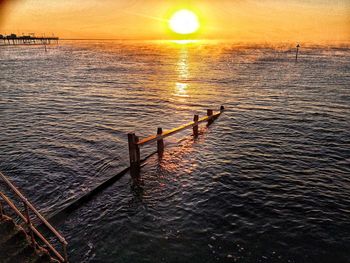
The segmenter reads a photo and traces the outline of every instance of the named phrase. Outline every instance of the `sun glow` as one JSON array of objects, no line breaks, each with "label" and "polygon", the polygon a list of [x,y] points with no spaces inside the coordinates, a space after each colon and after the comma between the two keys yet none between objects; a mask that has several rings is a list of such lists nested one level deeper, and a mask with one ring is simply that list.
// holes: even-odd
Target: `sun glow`
[{"label": "sun glow", "polygon": [[173,14],[169,21],[169,26],[172,31],[179,34],[185,35],[192,34],[198,31],[200,24],[197,15],[191,11],[185,9],[177,11]]}]

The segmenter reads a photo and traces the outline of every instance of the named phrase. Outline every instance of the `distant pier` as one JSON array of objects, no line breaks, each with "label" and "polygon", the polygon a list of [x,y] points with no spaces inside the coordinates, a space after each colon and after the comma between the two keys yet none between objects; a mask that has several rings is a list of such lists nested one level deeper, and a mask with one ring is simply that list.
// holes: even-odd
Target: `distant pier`
[{"label": "distant pier", "polygon": [[43,45],[58,44],[58,42],[59,38],[54,36],[50,37],[46,37],[44,36],[40,37],[36,37],[33,33],[28,35],[17,36],[16,34],[4,35],[0,34],[0,46],[19,45]]}]

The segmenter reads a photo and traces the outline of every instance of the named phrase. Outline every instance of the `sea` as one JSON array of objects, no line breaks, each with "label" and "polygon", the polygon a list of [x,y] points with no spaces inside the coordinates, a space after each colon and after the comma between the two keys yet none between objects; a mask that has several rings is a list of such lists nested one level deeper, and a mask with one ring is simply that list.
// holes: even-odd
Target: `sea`
[{"label": "sea", "polygon": [[[222,105],[226,109],[212,125],[201,124],[199,138],[193,138],[191,129],[166,138],[164,156],[152,155],[143,163],[138,181],[132,180],[129,172],[105,189],[58,220],[54,225],[67,241],[70,262],[128,262],[209,263],[214,262],[263,263],[350,263],[350,44],[318,45],[302,43],[296,60],[296,43],[262,44],[207,41],[61,40],[58,45],[41,46],[0,46],[0,169],[47,218],[107,179],[116,175],[129,165],[127,133],[133,132],[141,139],[156,133],[158,126],[165,130],[175,128],[193,120],[194,113],[205,117],[209,108],[217,112]],[[141,147],[141,157],[145,158],[157,148],[155,143]]]}]

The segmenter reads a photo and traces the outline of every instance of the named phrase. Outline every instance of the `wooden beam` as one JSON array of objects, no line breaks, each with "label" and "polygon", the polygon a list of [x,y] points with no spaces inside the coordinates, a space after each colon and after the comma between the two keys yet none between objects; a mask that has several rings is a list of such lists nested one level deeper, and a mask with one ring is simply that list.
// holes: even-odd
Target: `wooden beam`
[{"label": "wooden beam", "polygon": [[207,121],[213,119],[217,118],[222,112],[222,111],[209,116],[206,116],[199,119],[198,122],[195,123],[194,121],[187,123],[179,127],[169,130],[164,131],[161,135],[152,135],[141,140],[136,144],[140,145],[143,145],[151,143],[160,139],[163,139],[169,136],[177,133],[182,131],[186,129]]}]

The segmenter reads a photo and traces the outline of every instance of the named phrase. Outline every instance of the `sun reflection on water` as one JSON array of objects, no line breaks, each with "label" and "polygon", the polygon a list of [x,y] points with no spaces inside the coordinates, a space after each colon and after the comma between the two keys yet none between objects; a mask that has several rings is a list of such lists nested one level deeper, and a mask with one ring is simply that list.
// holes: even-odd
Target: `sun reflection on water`
[{"label": "sun reflection on water", "polygon": [[186,39],[184,40],[171,40],[170,42],[175,44],[182,45],[195,44],[203,41],[199,40],[194,40]]},{"label": "sun reflection on water", "polygon": [[189,97],[188,93],[187,95],[188,84],[186,83],[177,82],[175,85],[175,91],[174,95],[178,97]]},{"label": "sun reflection on water", "polygon": [[189,97],[188,92],[189,85],[187,82],[190,76],[188,60],[188,51],[186,46],[183,46],[180,52],[178,61],[176,67],[176,71],[178,76],[178,80],[179,81],[175,82],[174,96],[183,98]]}]

